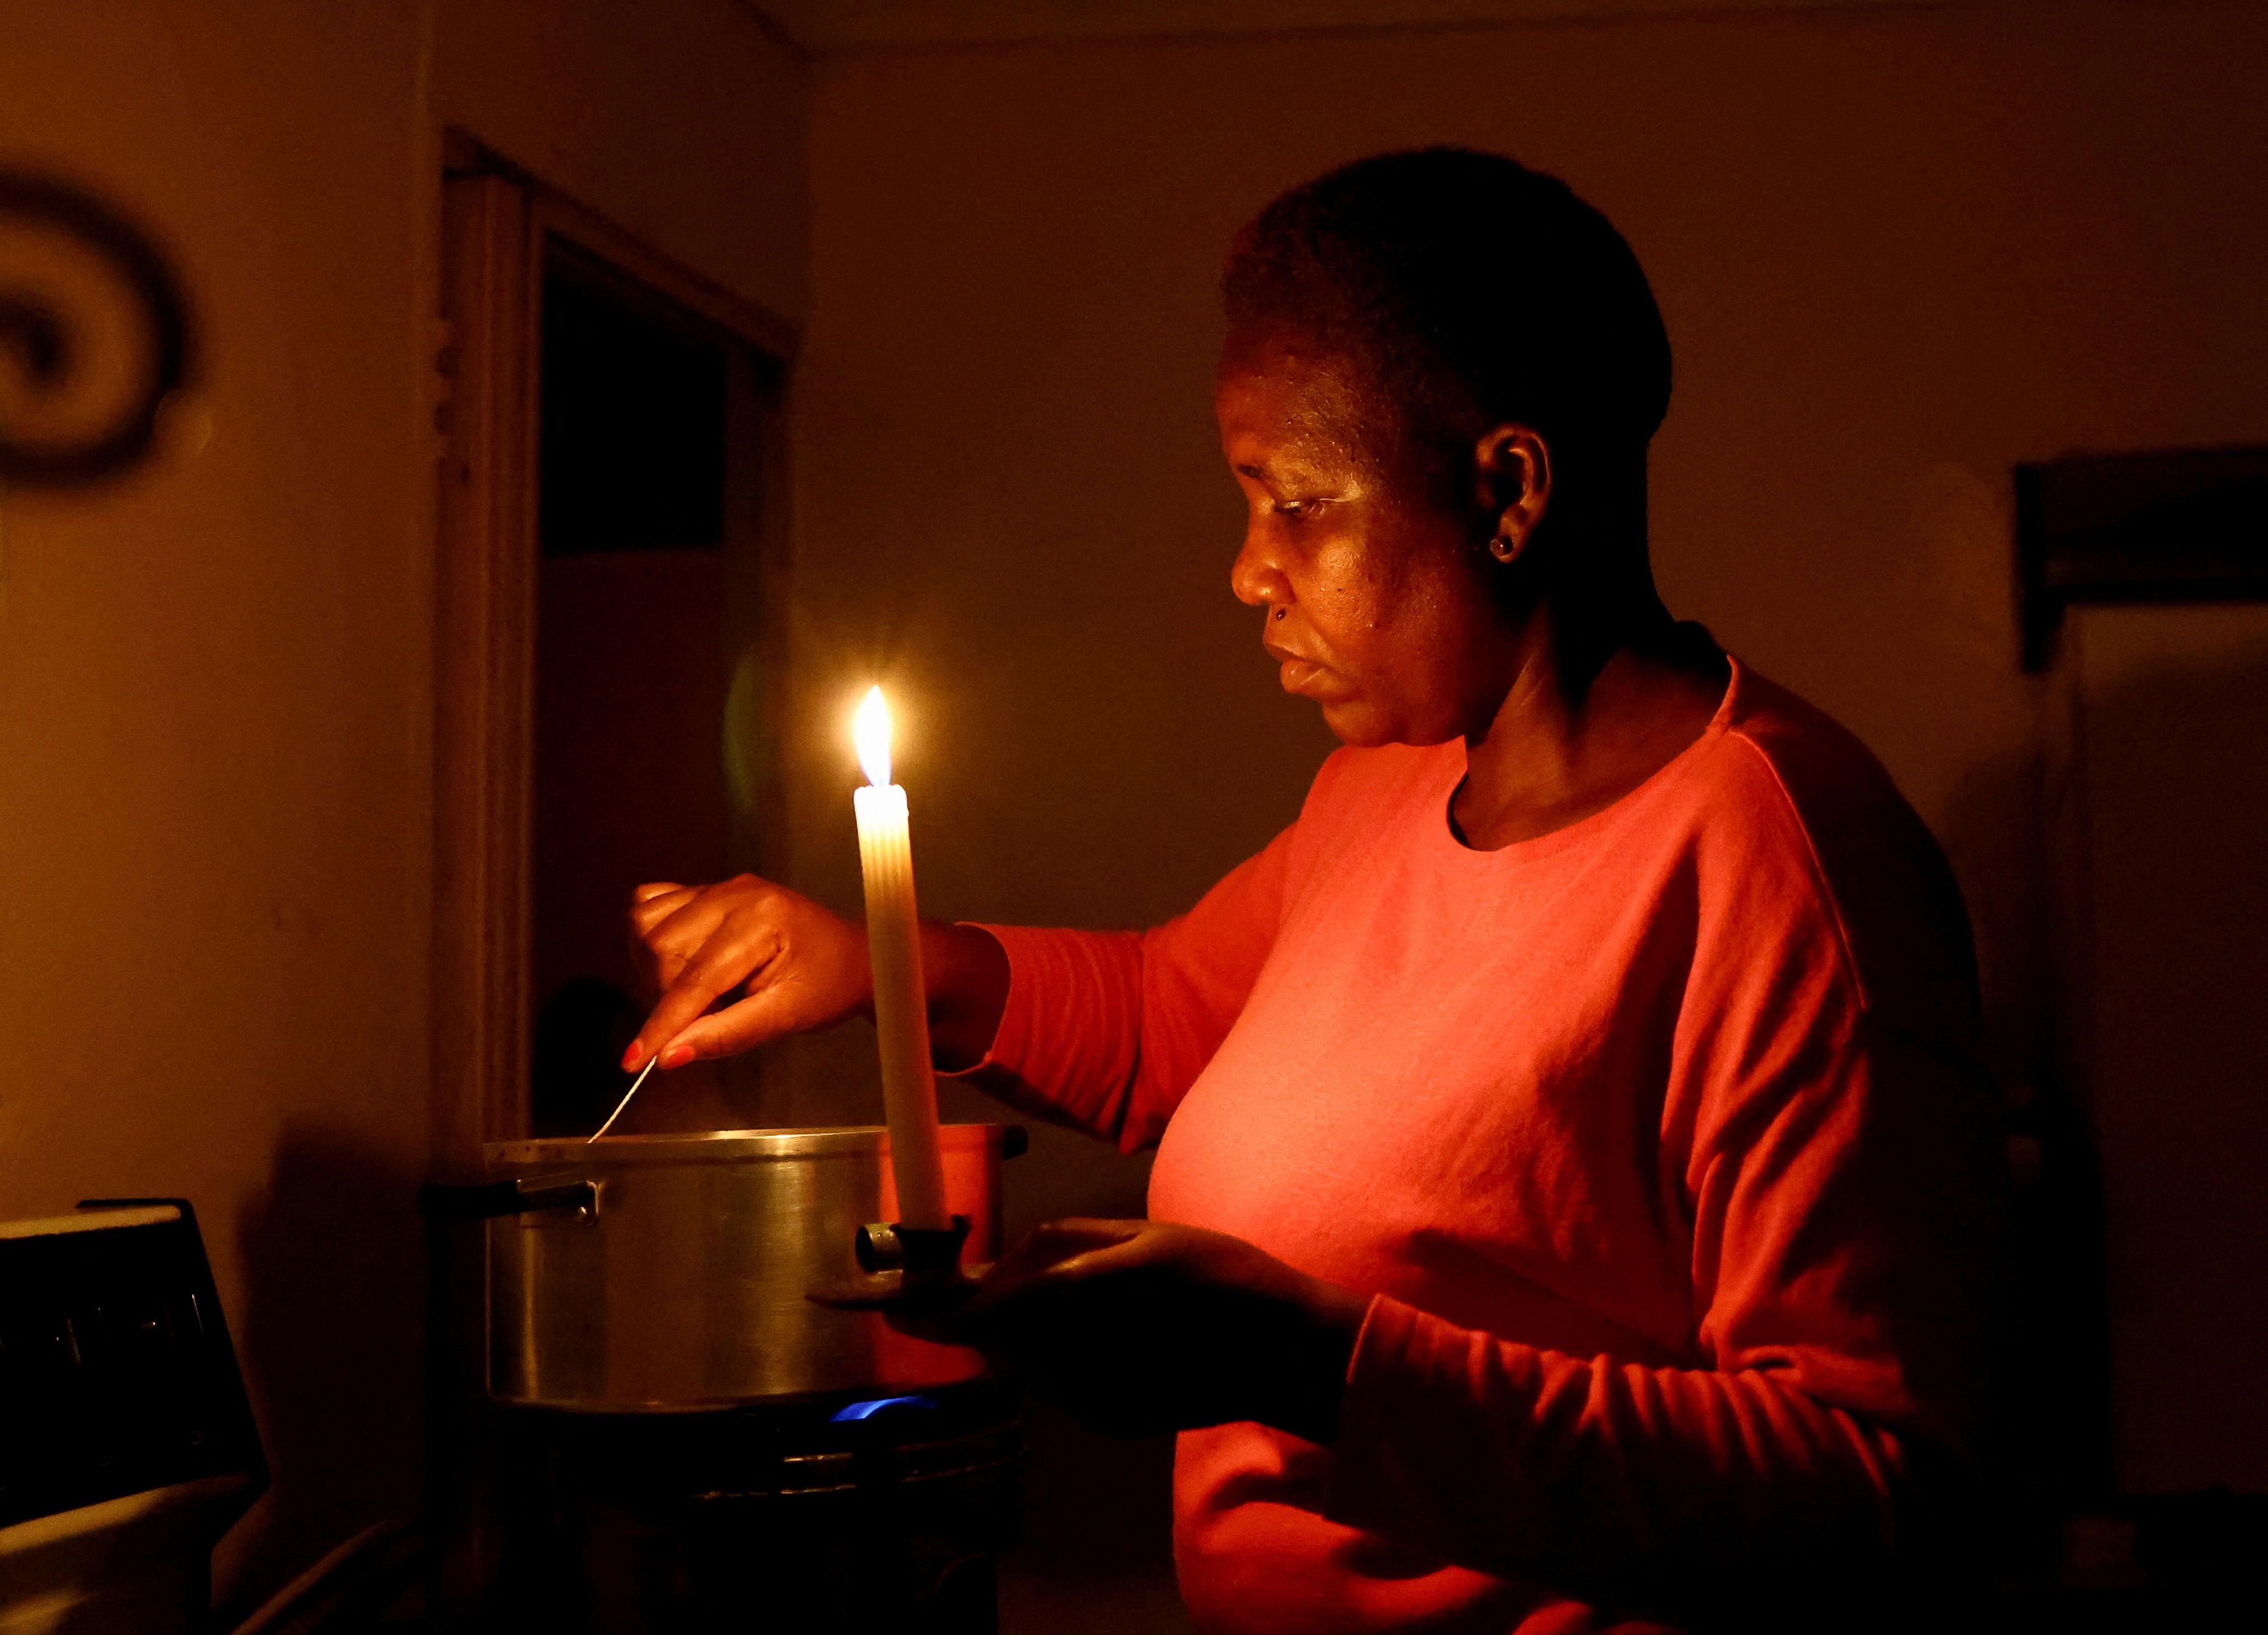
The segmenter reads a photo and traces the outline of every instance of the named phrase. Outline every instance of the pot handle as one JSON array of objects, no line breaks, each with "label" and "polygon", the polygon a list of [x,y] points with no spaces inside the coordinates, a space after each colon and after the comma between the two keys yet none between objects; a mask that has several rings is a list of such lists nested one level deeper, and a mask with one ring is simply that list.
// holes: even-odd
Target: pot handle
[{"label": "pot handle", "polygon": [[431,1182],[419,1188],[419,1211],[430,1221],[482,1220],[544,1210],[576,1210],[596,1217],[599,1206],[598,1184],[587,1180],[538,1181],[513,1179],[467,1186]]}]

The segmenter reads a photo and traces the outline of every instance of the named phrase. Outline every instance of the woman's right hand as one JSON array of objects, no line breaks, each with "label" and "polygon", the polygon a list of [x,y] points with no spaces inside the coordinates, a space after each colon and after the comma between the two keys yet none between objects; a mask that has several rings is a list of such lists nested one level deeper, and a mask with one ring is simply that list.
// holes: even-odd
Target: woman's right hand
[{"label": "woman's right hand", "polygon": [[[638,1070],[658,1051],[662,1069],[747,1050],[781,1036],[834,1026],[872,1003],[872,981],[864,931],[791,889],[745,874],[714,885],[695,887],[663,882],[637,887],[630,912],[633,937],[659,1001],[622,1059],[624,1071]],[[712,1005],[738,990],[745,991],[733,1003],[711,1013]]]}]

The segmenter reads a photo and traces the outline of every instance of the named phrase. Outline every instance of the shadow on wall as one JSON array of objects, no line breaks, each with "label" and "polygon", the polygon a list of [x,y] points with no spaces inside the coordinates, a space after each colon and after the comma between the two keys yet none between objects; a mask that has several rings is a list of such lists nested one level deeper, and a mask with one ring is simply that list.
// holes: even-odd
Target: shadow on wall
[{"label": "shadow on wall", "polygon": [[[2066,794],[2040,758],[2021,753],[1978,767],[1958,791],[1942,837],[1962,877],[1978,935],[1992,1064],[2008,1097],[2017,1214],[1999,1450],[2026,1539],[2007,1541],[2052,1573],[2059,1518],[2135,1495],[2257,1490],[2268,1466],[2268,1414],[2257,1384],[2268,1356],[2268,1311],[2256,1297],[2267,1266],[2268,1049],[2257,1015],[2268,983],[2268,611],[2252,643],[2200,646],[2171,609],[2117,615],[2158,633],[2091,642],[2078,680],[2084,790]],[[2235,1572],[2235,1559],[2169,1568],[2130,1562],[2135,1585],[2181,1596]]]},{"label": "shadow on wall", "polygon": [[2124,1491],[2170,1493],[2215,1486],[2268,1493],[2268,1306],[2260,1298],[2268,1264],[2268,1039],[2259,1023],[2268,960],[2268,608],[2135,611],[2095,620],[2088,630],[2088,671],[2102,677],[2087,699],[2088,1075],[2094,1129],[2101,1146],[2117,1475]]},{"label": "shadow on wall", "polygon": [[422,1378],[424,1245],[415,1208],[416,1177],[398,1159],[336,1131],[294,1123],[281,1134],[268,1192],[246,1209],[239,1232],[247,1281],[239,1311],[229,1314],[273,1473],[271,1495],[254,1513],[254,1527],[269,1519],[243,1567],[245,1595],[255,1601],[372,1521],[418,1513],[419,1403]]},{"label": "shadow on wall", "polygon": [[2051,861],[2043,759],[2029,746],[1974,767],[1955,790],[1940,837],[1961,881],[1975,937],[1984,998],[1986,1056],[2007,1113],[2014,1206],[2002,1365],[1994,1415],[1995,1461],[2029,1536],[2003,1541],[2019,1557],[2054,1553],[2054,1518],[2107,1491],[2109,1481],[2109,1384],[2103,1285],[2100,1178],[2093,1134],[2075,1087],[2064,1082],[2057,1045],[2051,922]]}]

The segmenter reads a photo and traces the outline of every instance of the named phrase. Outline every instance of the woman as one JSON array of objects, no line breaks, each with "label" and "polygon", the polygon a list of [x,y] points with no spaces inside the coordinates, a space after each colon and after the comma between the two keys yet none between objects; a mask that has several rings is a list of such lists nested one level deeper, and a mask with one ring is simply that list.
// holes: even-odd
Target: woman
[{"label": "woman", "polygon": [[[932,925],[924,942],[938,1060],[1026,1108],[1157,1153],[1147,1222],[1062,1221],[1008,1254],[969,1308],[961,1332],[1015,1359],[1042,1388],[1107,1428],[1178,1428],[1175,1557],[1195,1623],[1204,1631],[1551,1631],[1789,1618],[1846,1627],[1882,1596],[1938,1518],[1975,1424],[1996,1211],[1996,1110],[1973,1052],[1977,1004],[1959,897],[1928,835],[1856,740],[1663,610],[1646,563],[1645,451],[1668,405],[1669,350],[1650,290],[1626,244],[1562,184],[1497,157],[1440,149],[1361,161],[1278,199],[1238,237],[1224,278],[1229,327],[1216,399],[1226,454],[1251,508],[1232,587],[1263,615],[1263,644],[1342,740],[1292,825],[1180,919],[1142,936]],[[666,991],[624,1065],[714,1056],[844,1019],[869,999],[859,931],[784,888],[746,877],[709,887],[644,887],[632,916]]]}]

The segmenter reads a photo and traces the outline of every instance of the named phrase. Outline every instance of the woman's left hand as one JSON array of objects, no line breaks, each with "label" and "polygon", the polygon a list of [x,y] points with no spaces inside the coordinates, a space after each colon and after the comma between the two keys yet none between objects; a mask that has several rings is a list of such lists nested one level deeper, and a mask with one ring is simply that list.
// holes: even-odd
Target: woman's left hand
[{"label": "woman's left hand", "polygon": [[1182,1226],[1146,1221],[1069,1219],[1043,1224],[996,1263],[965,1307],[939,1324],[921,1323],[916,1331],[981,1348],[1004,1360],[1035,1390],[1094,1429],[1129,1436],[1252,1420],[1324,1444],[1334,1436],[1345,1374],[1368,1305],[1364,1297],[1306,1275],[1235,1236]]}]

